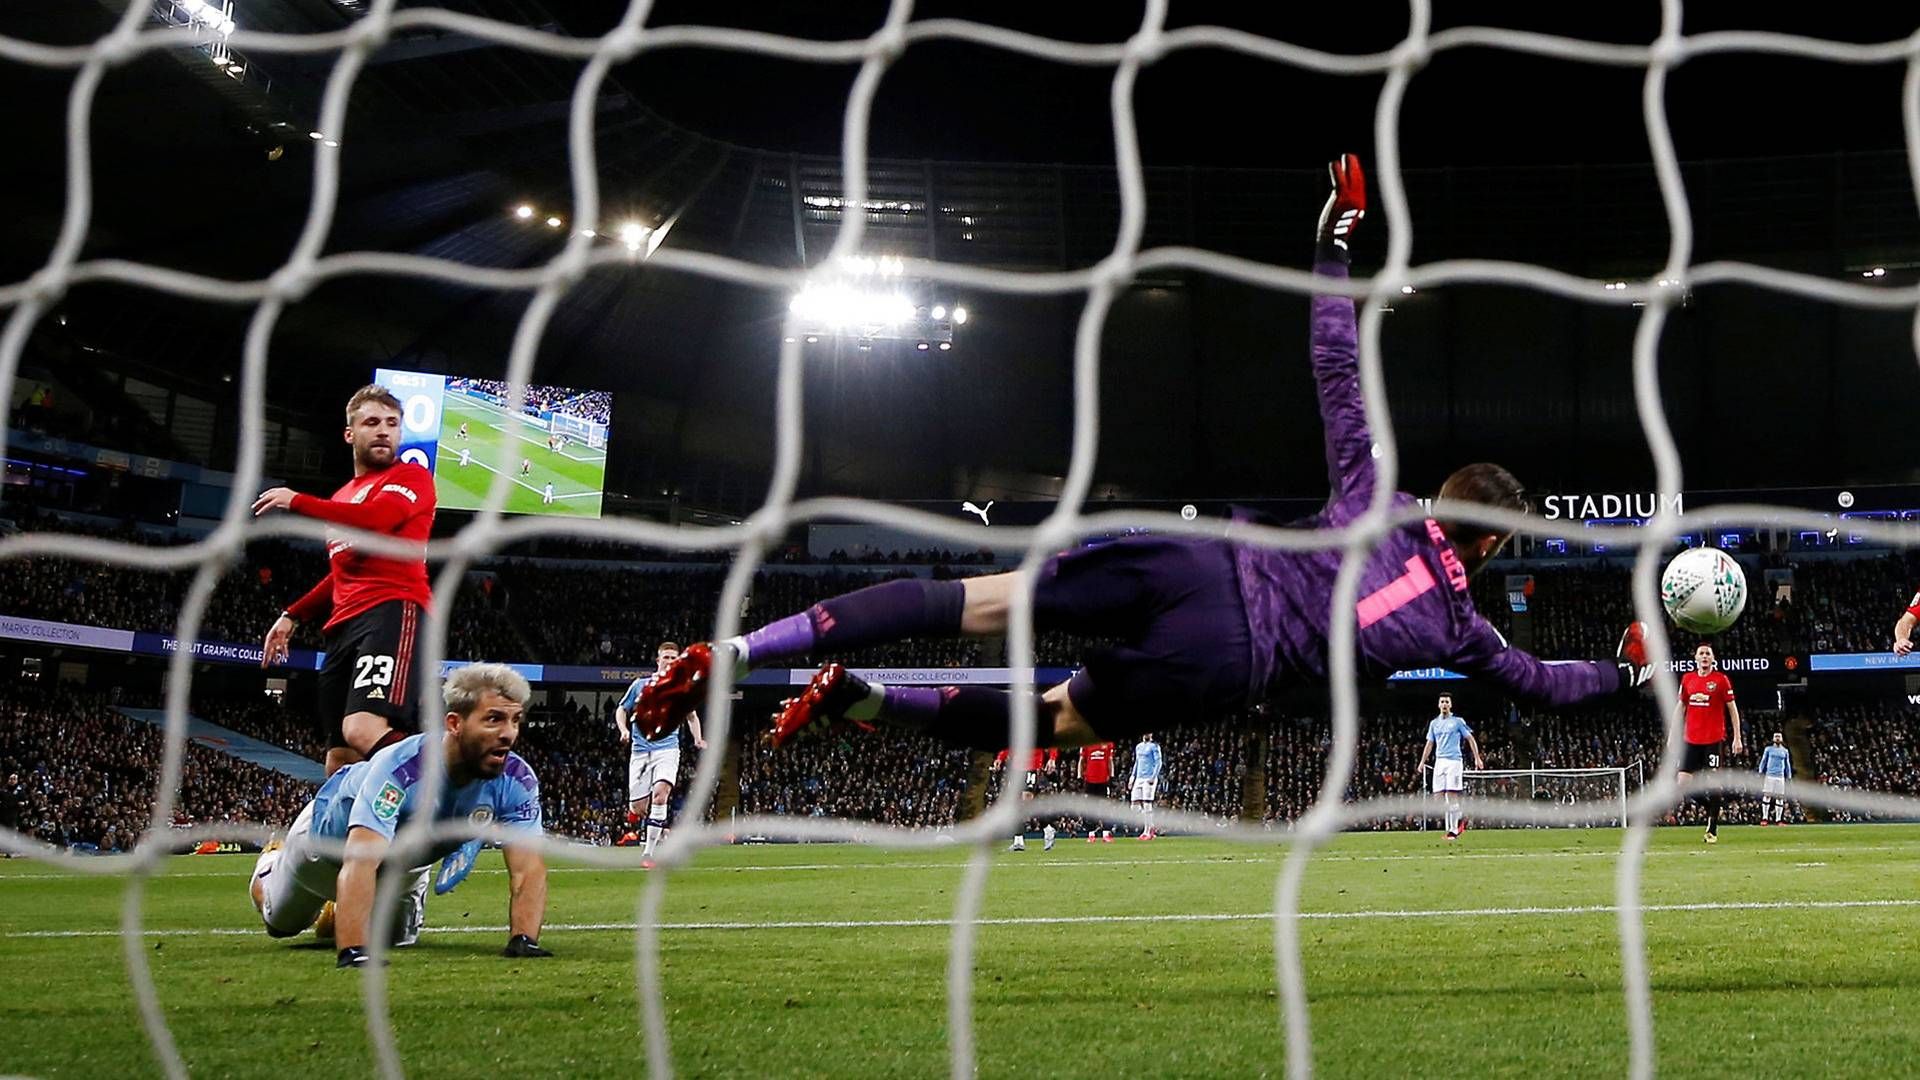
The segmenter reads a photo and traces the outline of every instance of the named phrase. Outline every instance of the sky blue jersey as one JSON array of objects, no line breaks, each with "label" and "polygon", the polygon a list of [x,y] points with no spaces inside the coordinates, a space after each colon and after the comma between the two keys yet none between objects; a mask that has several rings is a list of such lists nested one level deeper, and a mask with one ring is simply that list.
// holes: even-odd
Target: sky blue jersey
[{"label": "sky blue jersey", "polygon": [[1135,749],[1132,777],[1137,780],[1157,780],[1161,774],[1162,752],[1158,744],[1143,741]]},{"label": "sky blue jersey", "polygon": [[1763,750],[1759,760],[1758,771],[1765,777],[1791,778],[1792,774],[1790,756],[1786,747],[1770,745]]},{"label": "sky blue jersey", "polygon": [[618,706],[626,712],[630,720],[629,729],[633,754],[638,755],[660,750],[679,749],[679,725],[663,733],[659,738],[649,739],[645,737],[638,724],[631,723],[632,712],[642,688],[658,676],[655,672],[633,680]]},{"label": "sky blue jersey", "polygon": [[1463,737],[1472,736],[1472,730],[1465,720],[1457,715],[1438,715],[1430,721],[1426,737],[1435,744],[1436,760],[1462,761],[1461,745]]},{"label": "sky blue jersey", "polygon": [[[381,751],[368,760],[345,767],[325,782],[314,798],[311,835],[344,841],[351,827],[367,827],[391,841],[398,828],[420,812],[416,794],[426,762],[423,752],[425,735],[414,735]],[[480,824],[493,822],[538,836],[542,829],[542,814],[536,775],[522,758],[510,752],[502,775],[457,786],[448,781],[442,788],[434,821],[468,820]],[[459,838],[434,844],[428,861],[440,859],[463,845]]]}]

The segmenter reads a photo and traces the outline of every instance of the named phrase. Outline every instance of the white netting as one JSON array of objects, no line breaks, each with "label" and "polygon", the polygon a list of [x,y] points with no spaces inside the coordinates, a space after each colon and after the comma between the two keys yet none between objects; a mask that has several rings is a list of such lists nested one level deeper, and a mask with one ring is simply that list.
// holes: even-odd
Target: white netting
[{"label": "white netting", "polygon": [[[1166,0],[1148,0],[1139,30],[1124,43],[1090,44],[1054,40],[958,19],[911,20],[911,0],[894,0],[884,25],[867,38],[830,43],[733,29],[646,26],[649,3],[633,0],[617,28],[599,38],[575,38],[433,8],[396,11],[396,0],[374,0],[364,18],[338,33],[233,33],[230,46],[249,53],[338,53],[324,92],[311,201],[305,227],[281,269],[264,280],[233,282],[120,260],[78,260],[92,214],[89,130],[95,96],[107,71],[154,50],[194,47],[195,31],[153,26],[146,0],[133,0],[109,35],[84,46],[54,47],[0,36],[0,60],[76,71],[68,102],[67,189],[63,226],[42,270],[0,292],[12,312],[0,337],[0,390],[10,391],[29,330],[75,283],[113,281],[205,301],[254,306],[244,345],[239,449],[233,493],[219,528],[197,545],[159,549],[71,536],[20,535],[0,542],[0,560],[44,553],[145,569],[198,568],[181,609],[167,692],[166,752],[147,840],[129,855],[76,859],[11,832],[0,833],[6,848],[92,874],[131,875],[121,927],[125,958],[153,1048],[169,1076],[185,1076],[140,946],[143,885],[183,835],[167,828],[180,779],[194,641],[214,584],[251,538],[324,535],[320,522],[249,517],[262,469],[269,338],[286,307],[326,280],[347,275],[401,275],[533,294],[513,339],[506,379],[518,388],[530,381],[536,345],[561,296],[585,274],[628,257],[577,234],[549,264],[523,271],[485,269],[434,258],[367,252],[318,257],[335,211],[340,147],[352,140],[346,101],[369,54],[402,30],[437,30],[585,63],[570,106],[569,159],[573,213],[578,221],[600,220],[593,104],[610,65],[651,49],[698,46],[860,68],[846,107],[841,156],[847,202],[865,201],[868,118],[881,77],[909,46],[929,40],[964,41],[1064,64],[1113,67],[1112,109],[1121,216],[1112,254],[1086,271],[1017,273],[905,259],[908,274],[991,292],[1088,295],[1075,337],[1072,459],[1056,512],[1035,529],[994,529],[995,543],[1026,542],[1026,581],[1044,556],[1088,532],[1130,525],[1193,535],[1209,529],[1171,514],[1083,515],[1097,448],[1100,332],[1117,289],[1145,269],[1197,271],[1295,293],[1331,292],[1362,299],[1360,371],[1381,474],[1371,509],[1346,529],[1312,533],[1235,525],[1232,538],[1282,549],[1341,548],[1330,648],[1335,744],[1320,797],[1295,830],[1275,891],[1277,965],[1290,1076],[1311,1074],[1311,1044],[1297,928],[1301,882],[1312,851],[1348,824],[1423,812],[1425,799],[1403,795],[1343,805],[1356,753],[1355,604],[1359,573],[1371,544],[1424,510],[1390,510],[1399,467],[1380,360],[1381,307],[1405,285],[1509,284],[1596,304],[1643,304],[1632,353],[1636,403],[1666,506],[1681,487],[1681,463],[1659,400],[1657,343],[1668,312],[1687,287],[1734,282],[1839,304],[1911,310],[1920,290],[1867,287],[1743,263],[1690,264],[1693,227],[1662,99],[1668,71],[1692,57],[1752,51],[1853,64],[1906,62],[1903,110],[1910,169],[1920,192],[1920,37],[1867,46],[1758,31],[1682,35],[1682,0],[1663,0],[1660,36],[1650,45],[1616,45],[1480,26],[1430,33],[1430,0],[1410,0],[1410,34],[1389,52],[1340,56],[1217,26],[1165,30]],[[1413,233],[1398,157],[1400,106],[1411,77],[1436,51],[1488,47],[1571,61],[1644,68],[1643,112],[1671,236],[1661,287],[1651,279],[1618,289],[1539,266],[1477,259],[1410,265]],[[1212,47],[1330,74],[1385,73],[1374,122],[1374,174],[1388,237],[1386,264],[1371,278],[1336,283],[1301,271],[1184,247],[1140,248],[1146,200],[1131,99],[1138,71],[1173,50]],[[445,596],[475,557],[533,535],[562,534],[675,549],[736,551],[718,610],[716,636],[734,635],[742,600],[760,559],[793,523],[829,516],[890,526],[966,546],[985,542],[984,530],[886,504],[836,499],[793,501],[801,449],[799,344],[780,352],[774,473],[764,505],[741,527],[698,531],[627,521],[504,520],[506,447],[483,511],[456,538],[430,546],[446,563],[435,590]],[[1030,813],[1097,809],[1085,796],[1051,796],[1029,803],[1009,799],[950,835],[975,846],[955,908],[948,971],[951,1074],[973,1074],[972,952],[991,845]],[[1634,1077],[1653,1074],[1652,1008],[1644,952],[1640,874],[1652,819],[1678,802],[1675,752],[1635,799],[1617,875],[1617,906]],[[637,983],[652,1075],[672,1073],[659,973],[658,918],[668,876],[652,875],[639,900]],[[807,273],[664,247],[650,256],[655,268],[773,289],[796,290]],[[1639,549],[1632,586],[1639,618],[1658,628],[1657,555],[1674,536],[1706,519],[1663,511],[1626,543]],[[835,820],[747,819],[738,828],[794,838],[854,838],[901,848],[934,844],[934,837]],[[1808,804],[1920,817],[1920,800],[1794,783],[1788,794]],[[376,966],[364,978],[367,1020],[382,1074],[403,1075],[387,1014],[386,973]],[[1544,824],[1591,820],[1594,810],[1470,804],[1470,815]],[[1813,513],[1761,506],[1716,507],[1714,520],[1825,528]],[[673,832],[660,857],[674,865],[723,837],[721,827],[690,823]],[[1454,518],[1551,537],[1544,521],[1468,506],[1442,506]],[[1007,639],[1015,671],[1032,670],[1031,604],[1016,604]],[[684,820],[699,823],[715,791],[721,754],[703,756]],[[1251,826],[1216,831],[1207,819],[1167,813],[1163,823],[1270,846],[1275,835]],[[1034,738],[1031,696],[1016,693],[1013,769],[1021,769]],[[547,843],[577,862],[629,867],[639,853]],[[704,709],[715,744],[724,745],[732,720],[726,688],[716,684]],[[859,252],[864,216],[843,214],[828,264]],[[1658,701],[1676,699],[1664,632],[1653,636]],[[1858,534],[1897,545],[1920,542],[1910,528],[1859,522]],[[444,655],[446,604],[431,622],[425,659],[436,666]],[[1723,774],[1702,785],[1758,793],[1759,778]],[[394,858],[430,837],[424,819],[401,833]],[[266,831],[225,826],[189,835],[261,839]],[[358,537],[368,551],[409,554],[391,538]],[[378,922],[392,915],[393,879],[382,886]],[[434,761],[426,771],[429,801],[441,774]],[[1303,241],[1314,207],[1299,207]],[[1667,727],[1671,747],[1681,740],[1677,717]]]},{"label": "white netting", "polygon": [[[1631,767],[1464,770],[1464,794],[1483,807],[1493,803],[1512,802],[1579,808],[1592,816],[1604,809],[1608,813],[1586,824],[1625,826],[1630,774],[1635,788],[1643,784],[1644,776],[1640,762]],[[1497,826],[1511,824],[1498,808],[1484,820]]]}]

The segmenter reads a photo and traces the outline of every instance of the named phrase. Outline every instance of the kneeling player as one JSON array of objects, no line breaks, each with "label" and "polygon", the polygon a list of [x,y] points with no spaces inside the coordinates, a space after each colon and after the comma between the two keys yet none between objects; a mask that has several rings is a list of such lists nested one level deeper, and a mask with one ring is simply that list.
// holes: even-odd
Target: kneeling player
[{"label": "kneeling player", "polygon": [[[332,775],[297,817],[284,841],[271,844],[256,862],[249,892],[270,936],[290,937],[310,927],[326,901],[338,901],[334,929],[340,967],[365,965],[369,923],[381,861],[397,831],[418,812],[425,734],[412,736]],[[530,691],[525,679],[504,664],[477,664],[455,670],[445,685],[444,743],[446,778],[434,821],[496,822],[536,838],[542,825],[537,779],[530,767],[512,751]],[[509,956],[549,956],[538,944],[547,894],[546,867],[537,847],[509,844],[504,848],[510,888]],[[437,842],[412,870],[394,935],[395,945],[411,945],[421,931],[430,862],[461,848],[461,839]],[[344,842],[344,859],[317,852],[315,840]]]}]

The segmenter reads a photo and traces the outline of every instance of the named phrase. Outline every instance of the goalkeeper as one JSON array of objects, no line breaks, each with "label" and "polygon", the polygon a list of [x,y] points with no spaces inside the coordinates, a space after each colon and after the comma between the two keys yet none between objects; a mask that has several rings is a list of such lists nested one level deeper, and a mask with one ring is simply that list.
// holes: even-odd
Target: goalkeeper
[{"label": "goalkeeper", "polygon": [[[1036,629],[1122,638],[1122,645],[1093,652],[1083,669],[1039,697],[1037,744],[1069,746],[1131,738],[1175,715],[1223,716],[1256,704],[1288,684],[1326,682],[1331,599],[1342,551],[1278,551],[1228,540],[1134,536],[1057,555],[1038,571],[1033,610]],[[1463,522],[1426,520],[1401,525],[1380,540],[1368,556],[1357,593],[1357,648],[1360,671],[1380,678],[1398,669],[1444,666],[1491,681],[1521,700],[1560,707],[1637,687],[1650,677],[1640,623],[1628,626],[1614,661],[1546,664],[1509,643],[1475,610],[1468,592],[1469,578],[1499,552],[1511,534]],[[839,596],[726,643],[747,666],[779,664],[915,636],[1003,635],[1019,587],[1017,575],[1002,574],[955,581],[904,579]],[[774,719],[774,743],[817,723],[879,719],[910,724],[958,746],[997,747],[1009,743],[1010,694],[981,686],[881,687],[829,663]],[[1325,510],[1302,524],[1321,529],[1344,527],[1366,512],[1377,477],[1358,376],[1356,310],[1348,298],[1322,295],[1311,300],[1311,358],[1324,426],[1331,495]],[[1348,154],[1331,165],[1333,191],[1319,220],[1315,271],[1331,278],[1347,277],[1350,241],[1365,212],[1366,192],[1360,161]],[[640,693],[633,719],[648,732],[666,731],[698,703],[712,659],[711,646],[695,645]],[[1524,512],[1528,505],[1520,482],[1497,464],[1473,464],[1452,473],[1439,490],[1441,498]],[[1402,508],[1414,500],[1400,492],[1390,504]]]},{"label": "goalkeeper", "polygon": [[[365,965],[368,928],[381,861],[399,828],[419,811],[425,734],[412,736],[332,775],[297,817],[284,841],[270,843],[255,865],[249,890],[270,937],[290,937],[311,926],[325,901],[338,901],[334,929],[339,968]],[[530,691],[525,678],[503,664],[474,664],[455,670],[445,683],[445,779],[434,821],[495,822],[535,838],[543,828],[537,779],[525,761],[512,752]],[[538,943],[547,895],[547,869],[537,847],[509,843],[504,849],[510,889],[508,957],[550,956]],[[419,855],[402,900],[393,944],[412,945],[421,930],[430,863],[462,847],[462,839],[447,839]],[[344,843],[344,859],[313,851],[315,837]]]}]

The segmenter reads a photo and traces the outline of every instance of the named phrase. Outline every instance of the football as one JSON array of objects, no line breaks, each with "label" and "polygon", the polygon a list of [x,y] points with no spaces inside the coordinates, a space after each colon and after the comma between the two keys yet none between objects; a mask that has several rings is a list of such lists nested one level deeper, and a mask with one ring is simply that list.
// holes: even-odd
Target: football
[{"label": "football", "polygon": [[1680,629],[1703,635],[1717,634],[1731,626],[1743,611],[1747,597],[1747,585],[1743,569],[1735,559],[1719,549],[1702,547],[1688,550],[1675,557],[1664,570],[1661,582],[1662,602],[1669,617]]}]

